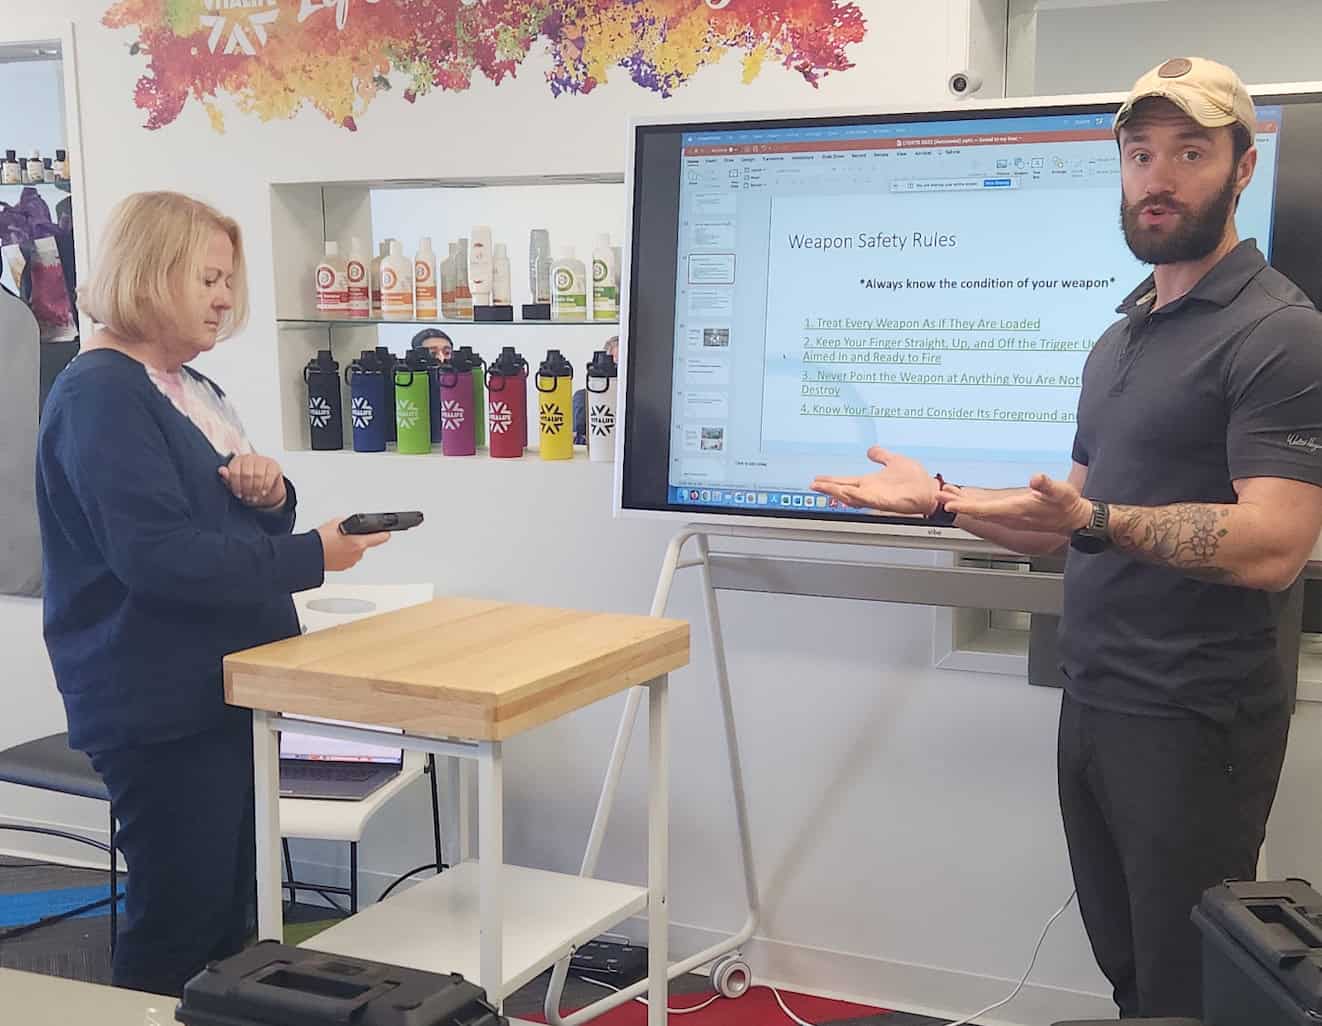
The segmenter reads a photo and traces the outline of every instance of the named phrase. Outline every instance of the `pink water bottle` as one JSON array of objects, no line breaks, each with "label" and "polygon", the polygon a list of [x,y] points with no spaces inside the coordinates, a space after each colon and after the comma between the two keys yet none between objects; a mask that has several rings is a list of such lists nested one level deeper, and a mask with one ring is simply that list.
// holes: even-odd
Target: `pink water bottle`
[{"label": "pink water bottle", "polygon": [[442,450],[445,456],[470,456],[476,453],[475,418],[480,415],[475,408],[475,390],[471,369],[458,370],[450,361],[441,366],[439,384],[439,401],[442,432]]}]

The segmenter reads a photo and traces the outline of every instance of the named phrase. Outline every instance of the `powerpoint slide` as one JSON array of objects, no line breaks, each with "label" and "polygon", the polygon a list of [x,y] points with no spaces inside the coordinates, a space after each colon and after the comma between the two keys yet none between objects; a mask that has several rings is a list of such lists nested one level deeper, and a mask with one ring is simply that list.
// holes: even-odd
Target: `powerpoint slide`
[{"label": "powerpoint slide", "polygon": [[684,408],[683,415],[685,420],[724,420],[728,418],[729,411],[728,398],[725,392],[715,391],[689,391],[684,394]]},{"label": "powerpoint slide", "polygon": [[967,449],[970,445],[1006,453],[1070,451],[1081,369],[1095,339],[1116,319],[1115,307],[1148,272],[1131,256],[1116,225],[1114,187],[1093,187],[958,193],[774,198],[771,209],[766,355],[761,416],[764,444],[846,447],[875,442],[897,449]]},{"label": "powerpoint slide", "polygon": [[731,253],[714,253],[710,254],[690,254],[687,259],[688,275],[688,283],[698,285],[733,285],[735,281],[735,255]]},{"label": "powerpoint slide", "polygon": [[684,447],[686,451],[720,452],[724,451],[725,443],[725,427],[720,425],[685,425],[683,429]]},{"label": "powerpoint slide", "polygon": [[728,192],[696,194],[692,199],[689,214],[694,221],[714,220],[724,218],[732,218],[736,215],[737,201],[735,194]]},{"label": "powerpoint slide", "polygon": [[726,327],[687,327],[685,334],[688,348],[693,349],[723,350],[728,348],[730,339],[730,329]]},{"label": "powerpoint slide", "polygon": [[680,474],[686,482],[699,482],[720,483],[726,475],[724,463],[718,459],[702,458],[684,458],[680,464]]},{"label": "powerpoint slide", "polygon": [[733,219],[696,223],[692,227],[690,239],[690,249],[698,249],[732,251],[736,243],[735,223]]},{"label": "powerpoint slide", "polygon": [[722,287],[700,287],[687,289],[687,312],[689,316],[704,318],[729,318],[733,311],[733,290]]},{"label": "powerpoint slide", "polygon": [[701,357],[691,357],[685,361],[685,382],[690,385],[722,386],[730,384],[730,368],[727,361]]}]

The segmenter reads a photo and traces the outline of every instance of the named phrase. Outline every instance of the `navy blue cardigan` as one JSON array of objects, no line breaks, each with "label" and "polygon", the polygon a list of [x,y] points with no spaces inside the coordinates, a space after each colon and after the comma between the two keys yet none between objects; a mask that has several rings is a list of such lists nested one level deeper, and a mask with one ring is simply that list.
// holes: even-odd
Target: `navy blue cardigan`
[{"label": "navy blue cardigan", "polygon": [[286,509],[277,513],[256,512],[235,498],[217,472],[230,454],[218,454],[206,438],[154,385],[139,362],[112,350],[93,350],[80,355],[59,375],[45,405],[38,438],[37,499],[44,554],[44,637],[67,714],[71,747],[91,752],[176,739],[228,723],[239,724],[246,713],[223,704],[222,659],[226,654],[297,634],[300,629],[290,593],[321,585],[325,561],[317,531],[292,536],[295,500],[291,484]]}]

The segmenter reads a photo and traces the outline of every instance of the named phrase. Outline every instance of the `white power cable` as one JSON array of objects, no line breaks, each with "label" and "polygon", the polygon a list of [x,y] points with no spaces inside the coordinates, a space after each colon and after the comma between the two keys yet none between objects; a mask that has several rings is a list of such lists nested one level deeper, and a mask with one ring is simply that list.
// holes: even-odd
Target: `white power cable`
[{"label": "white power cable", "polygon": [[[1066,912],[1076,897],[1076,891],[1072,891],[1065,903],[1047,920],[1035,945],[1029,965],[1010,994],[999,1001],[982,1009],[963,1019],[948,1024],[948,1026],[969,1026],[977,1019],[1006,1005],[1018,995],[1026,984],[1036,964],[1037,959],[1048,932],[1057,919]],[[782,1012],[798,1026],[817,1026],[795,1015],[786,1005],[779,991],[774,987],[768,986]],[[703,1003],[693,1007],[680,1009],[667,1008],[668,1014],[686,1014],[702,1010],[721,998],[721,994],[717,993]],[[584,982],[615,991],[620,989],[608,983],[584,977],[578,977]],[[633,999],[647,1006],[646,998],[638,997]]]},{"label": "white power cable", "polygon": [[1051,926],[1069,907],[1075,899],[1077,891],[1072,891],[1068,899],[1048,920],[1044,926],[1035,947],[1028,967],[1011,993],[1003,999],[963,1019],[949,1024],[949,1026],[968,1026],[976,1019],[1000,1008],[1015,998],[1025,985],[1034,967],[1042,945]]}]

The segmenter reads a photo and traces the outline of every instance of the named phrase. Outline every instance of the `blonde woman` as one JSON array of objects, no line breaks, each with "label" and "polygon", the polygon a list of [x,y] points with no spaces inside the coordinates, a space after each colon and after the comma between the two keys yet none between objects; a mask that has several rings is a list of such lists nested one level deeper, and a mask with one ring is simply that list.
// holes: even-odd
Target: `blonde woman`
[{"label": "blonde woman", "polygon": [[129,195],[113,212],[80,306],[100,327],[58,378],[47,400],[38,439],[37,494],[44,555],[44,633],[74,747],[87,752],[109,790],[120,825],[117,841],[129,868],[126,907],[112,971],[116,986],[174,995],[208,961],[238,952],[247,937],[255,871],[250,716],[222,700],[222,658],[228,653],[299,633],[291,593],[322,584],[324,572],[347,569],[388,535],[344,536],[335,521],[294,534],[296,495],[275,460],[255,452],[231,403],[217,385],[187,365],[243,326],[248,311],[242,238],[236,222],[184,195],[160,192]]}]

